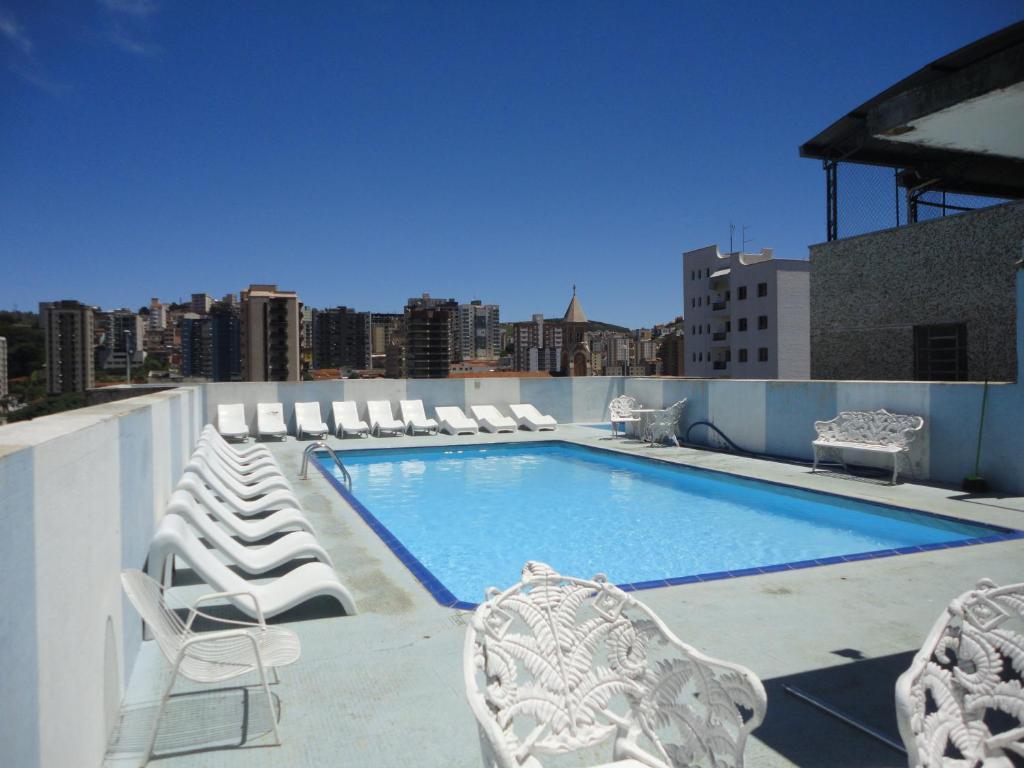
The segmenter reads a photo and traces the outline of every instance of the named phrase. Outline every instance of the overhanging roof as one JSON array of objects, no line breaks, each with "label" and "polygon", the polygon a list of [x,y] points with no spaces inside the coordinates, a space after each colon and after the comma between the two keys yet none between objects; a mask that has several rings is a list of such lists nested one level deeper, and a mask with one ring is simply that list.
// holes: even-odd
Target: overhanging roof
[{"label": "overhanging roof", "polygon": [[1024,22],[1016,23],[939,59],[869,100],[799,147],[802,157],[902,168],[900,184],[910,187],[928,183],[931,189],[1008,198],[1024,198]]}]

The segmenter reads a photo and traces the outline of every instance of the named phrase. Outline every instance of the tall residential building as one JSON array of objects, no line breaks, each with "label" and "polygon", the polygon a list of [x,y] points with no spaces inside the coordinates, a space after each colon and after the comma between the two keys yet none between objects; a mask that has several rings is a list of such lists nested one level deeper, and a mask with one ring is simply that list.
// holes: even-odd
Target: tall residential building
[{"label": "tall residential building", "polygon": [[474,300],[467,304],[459,304],[456,333],[458,353],[461,360],[496,358],[501,352],[501,328],[499,316],[499,306],[492,304],[484,305],[478,300]]},{"label": "tall residential building", "polygon": [[300,337],[299,301],[296,292],[278,290],[276,285],[252,284],[249,289],[241,292],[241,358],[243,379],[250,381],[298,381],[300,377]]},{"label": "tall residential building", "polygon": [[411,378],[446,378],[450,370],[450,364],[453,358],[458,304],[454,299],[433,299],[425,292],[421,298],[410,298],[405,307],[405,375]]},{"label": "tall residential building", "polygon": [[358,312],[351,308],[340,307],[312,311],[312,368],[317,369],[333,368],[354,369],[369,369],[371,365],[371,314],[366,312]]},{"label": "tall residential building", "polygon": [[[371,313],[371,355],[372,367],[387,369],[386,362],[389,348],[393,346],[393,340],[397,337],[401,341],[404,319],[404,314],[386,313]],[[393,370],[396,355],[392,354]]]},{"label": "tall residential building", "polygon": [[810,374],[809,298],[810,264],[806,261],[773,258],[773,250],[765,248],[759,253],[720,253],[716,245],[683,253],[683,287],[688,375],[705,378],[790,379],[808,379]]},{"label": "tall residential building", "polygon": [[191,296],[190,311],[203,316],[209,312],[214,302],[213,298],[209,295],[204,293],[193,293]]},{"label": "tall residential building", "polygon": [[121,370],[127,368],[129,355],[133,365],[144,361],[145,324],[141,316],[129,309],[124,308],[106,313],[106,321],[107,325],[103,348],[100,352],[102,367],[106,370]]},{"label": "tall residential building", "polygon": [[183,376],[207,378],[216,381],[237,381],[241,379],[240,318],[236,307],[219,302],[213,305],[208,316],[202,317],[195,313],[188,313],[180,320],[181,346],[181,371]]},{"label": "tall residential building", "polygon": [[5,396],[9,393],[8,384],[7,342],[5,337],[0,337],[0,398]]},{"label": "tall residential building", "polygon": [[197,313],[189,312],[183,316],[180,322],[181,348],[181,360],[180,369],[183,376],[191,378],[203,378],[212,379],[212,324],[209,318],[199,316]]},{"label": "tall residential building", "polygon": [[158,298],[151,298],[147,327],[148,331],[163,331],[167,325],[167,314],[166,309]]},{"label": "tall residential building", "polygon": [[668,376],[683,376],[685,369],[685,337],[680,333],[671,333],[662,336],[657,340],[659,343],[658,356],[662,364],[662,374]]},{"label": "tall residential building", "polygon": [[300,308],[300,363],[303,370],[316,367],[313,361],[313,308],[303,304]]},{"label": "tall residential building", "polygon": [[40,303],[40,323],[44,332],[47,367],[47,393],[54,394],[84,391],[94,385],[93,323],[93,308],[76,301],[65,300]]},{"label": "tall residential building", "polygon": [[562,328],[558,322],[545,322],[543,314],[534,314],[530,322],[522,322],[513,324],[513,368],[519,371],[556,371],[560,369],[563,343]]}]

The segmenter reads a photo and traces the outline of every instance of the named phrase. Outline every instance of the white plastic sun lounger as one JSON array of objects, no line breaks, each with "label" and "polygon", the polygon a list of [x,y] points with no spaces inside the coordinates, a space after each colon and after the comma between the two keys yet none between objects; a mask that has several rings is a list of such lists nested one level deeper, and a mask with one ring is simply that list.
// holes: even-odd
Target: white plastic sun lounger
[{"label": "white plastic sun lounger", "polygon": [[555,430],[557,426],[557,422],[552,416],[541,414],[535,406],[528,403],[522,404],[513,404],[508,407],[511,412],[519,427],[534,431],[551,431]]},{"label": "white plastic sun lounger", "polygon": [[319,402],[295,403],[296,435],[300,440],[304,435],[321,439],[326,438],[329,433],[329,427],[322,421]]},{"label": "white plastic sun lounger", "polygon": [[207,442],[201,441],[193,453],[193,456],[203,456],[212,465],[217,465],[227,477],[234,478],[246,486],[250,486],[265,480],[276,478],[280,479],[286,488],[290,489],[291,485],[284,476],[277,465],[266,463],[251,467],[240,468],[228,459],[220,455],[214,446]]},{"label": "white plastic sun lounger", "polygon": [[347,434],[356,434],[362,437],[369,436],[370,426],[359,418],[356,401],[333,401],[332,408],[335,430],[335,435],[342,438]]},{"label": "white plastic sun lounger", "polygon": [[476,434],[479,430],[478,423],[467,417],[459,406],[439,406],[434,409],[442,431],[452,435],[465,434]]},{"label": "white plastic sun lounger", "polygon": [[185,473],[179,481],[176,488],[191,495],[207,513],[213,516],[234,535],[248,542],[260,541],[273,534],[288,530],[303,530],[315,534],[313,526],[298,509],[286,507],[270,512],[264,517],[245,517],[259,512],[241,512],[236,508],[235,504],[253,504],[242,500],[226,501],[218,499],[213,491],[202,482],[196,474]]},{"label": "white plastic sun lounger", "polygon": [[417,432],[434,433],[438,432],[439,428],[437,421],[426,416],[422,400],[400,400],[400,413],[407,432],[412,435]]},{"label": "white plastic sun lounger", "polygon": [[494,405],[472,405],[471,410],[473,416],[477,421],[480,428],[488,432],[494,433],[501,432],[515,432],[517,428],[516,422],[511,418],[502,415]]},{"label": "white plastic sun lounger", "polygon": [[242,484],[226,473],[222,467],[208,462],[204,456],[194,454],[184,471],[195,474],[220,497],[228,502],[235,499],[251,502],[259,501],[262,508],[240,513],[249,515],[268,510],[285,507],[301,509],[301,505],[283,478],[273,478],[251,485]]},{"label": "white plastic sun lounger", "polygon": [[201,437],[205,437],[231,451],[238,461],[243,464],[258,460],[264,457],[273,457],[267,447],[257,443],[250,445],[244,445],[232,444],[224,439],[212,424],[206,424],[201,433]]},{"label": "white plastic sun lounger", "polygon": [[257,432],[260,437],[278,437],[283,440],[287,438],[287,429],[283,417],[283,409],[281,403],[257,403]]},{"label": "white plastic sun lounger", "polygon": [[219,433],[226,438],[234,438],[244,441],[248,439],[249,433],[244,411],[244,404],[226,404],[218,405],[218,412],[217,421]]},{"label": "white plastic sun lounger", "polygon": [[[277,627],[268,627],[256,597],[248,590],[233,597],[251,600],[257,615],[257,623],[221,619],[198,610],[201,604],[228,596],[213,593],[201,596],[189,606],[176,600],[155,581],[140,571],[126,570],[121,573],[125,593],[153,634],[160,651],[172,666],[172,675],[164,688],[160,704],[153,719],[147,747],[141,763],[143,767],[147,765],[155,748],[161,718],[178,676],[200,683],[218,683],[257,672],[269,705],[271,731],[277,744],[281,743],[266,669],[288,665],[298,660],[301,654],[299,638],[291,631]],[[217,631],[198,633],[191,628],[197,615],[220,626]],[[184,621],[176,611],[177,607],[190,609]]]},{"label": "white plastic sun lounger", "polygon": [[405,425],[400,421],[394,418],[390,402],[386,400],[378,400],[374,401],[367,401],[368,418],[373,434],[379,437],[384,433],[395,435],[401,435],[405,433]]},{"label": "white plastic sun lounger", "polygon": [[338,600],[348,615],[357,613],[355,602],[351,594],[341,583],[332,567],[320,562],[303,564],[268,583],[258,583],[245,580],[220,561],[199,539],[179,515],[168,515],[163,518],[151,543],[148,565],[150,576],[159,576],[158,564],[162,565],[170,556],[181,558],[204,582],[223,594],[224,599],[250,617],[259,618],[259,612],[250,599],[240,599],[239,595],[253,594],[264,617],[272,617],[317,596],[328,595]]},{"label": "white plastic sun lounger", "polygon": [[[166,510],[167,514],[176,514],[186,520],[196,533],[222,554],[230,563],[251,574],[261,574],[296,559],[311,558],[333,565],[329,556],[313,535],[305,531],[292,531],[264,545],[256,546],[247,546],[238,542],[214,520],[208,514],[189,493],[182,489],[173,493]],[[161,565],[157,564],[157,572],[162,572]]]},{"label": "white plastic sun lounger", "polygon": [[211,451],[227,466],[241,475],[246,476],[269,467],[281,474],[280,467],[272,456],[268,455],[258,456],[246,461],[240,460],[237,455],[217,439],[204,432],[197,442],[197,450],[201,447]]}]

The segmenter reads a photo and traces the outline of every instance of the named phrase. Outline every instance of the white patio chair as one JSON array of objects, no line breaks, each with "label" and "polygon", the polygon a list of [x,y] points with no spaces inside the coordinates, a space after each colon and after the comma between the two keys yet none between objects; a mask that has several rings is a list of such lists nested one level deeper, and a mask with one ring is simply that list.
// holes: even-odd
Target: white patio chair
[{"label": "white patio chair", "polygon": [[456,406],[440,406],[435,408],[440,430],[452,435],[469,434],[478,434],[479,426],[476,421],[467,417],[461,408]]},{"label": "white patio chair", "polygon": [[302,509],[301,505],[291,490],[284,488],[273,480],[267,482],[273,485],[269,488],[260,485],[246,486],[225,475],[222,468],[210,465],[202,455],[194,455],[184,469],[184,473],[194,474],[226,503],[240,514],[249,516],[276,509],[285,508]]},{"label": "white patio chair", "polygon": [[654,768],[710,766],[742,768],[746,736],[762,722],[767,706],[765,690],[755,674],[739,665],[714,659],[681,642],[653,612],[633,596],[608,583],[602,574],[589,581],[560,575],[543,563],[527,562],[520,582],[502,592],[492,588],[473,614],[467,630],[463,662],[467,696],[477,723],[486,768],[543,768],[542,757],[582,751],[610,741],[614,765]]},{"label": "white patio chair", "polygon": [[520,428],[524,428],[531,431],[551,431],[555,430],[557,426],[557,422],[552,416],[541,414],[534,405],[527,403],[522,404],[513,404],[509,406],[510,411],[513,417]]},{"label": "white patio chair", "polygon": [[638,401],[633,397],[626,395],[622,395],[613,399],[609,404],[609,412],[613,436],[617,436],[618,432],[618,427],[622,425],[624,435],[627,425],[639,423],[642,420],[632,414],[632,409],[639,407]]},{"label": "white patio chair", "polygon": [[1020,765],[1024,754],[1024,582],[1001,587],[985,578],[975,588],[954,599],[936,622],[908,669],[896,683],[897,722],[911,768],[961,768],[971,766],[999,768]]},{"label": "white patio chair", "polygon": [[356,401],[335,401],[331,404],[336,436],[342,438],[347,434],[355,434],[361,437],[368,437],[370,432],[370,426],[359,418]]},{"label": "white patio chair", "polygon": [[480,428],[488,432],[493,433],[503,432],[508,433],[515,432],[517,428],[517,424],[512,418],[502,415],[494,405],[472,405],[470,409]]},{"label": "white patio chair", "polygon": [[296,435],[300,440],[304,435],[319,439],[326,438],[329,433],[329,429],[322,419],[318,402],[306,402],[302,403],[295,403]]},{"label": "white patio chair", "polygon": [[439,426],[437,421],[426,416],[422,400],[400,400],[400,413],[407,432],[413,434],[420,432],[430,434],[439,432]]},{"label": "white patio chair", "polygon": [[294,560],[312,558],[333,566],[331,559],[313,535],[306,531],[295,531],[287,533],[267,544],[259,546],[247,546],[238,542],[213,519],[185,489],[173,492],[165,513],[181,516],[208,543],[223,555],[230,564],[235,565],[250,574],[262,574]]},{"label": "white patio chair", "polygon": [[683,398],[655,415],[647,430],[647,436],[652,444],[662,444],[668,440],[678,446],[678,435],[680,422],[684,413],[687,400]]},{"label": "white patio chair", "polygon": [[[278,727],[279,710],[276,715],[267,677],[267,669],[288,665],[300,659],[301,647],[298,637],[292,632],[281,628],[267,626],[257,598],[251,591],[244,589],[235,595],[213,593],[201,597],[190,606],[175,601],[157,582],[138,570],[124,570],[121,577],[125,593],[151,632],[161,652],[172,668],[172,676],[162,695],[141,766],[148,764],[155,748],[161,718],[178,675],[197,683],[218,683],[254,672],[258,673],[270,710],[272,732],[276,743],[281,743]],[[229,597],[249,600],[258,619],[255,623],[222,619],[197,610],[205,602]],[[198,633],[191,628],[196,616],[227,627],[218,631]],[[174,607],[188,608],[187,619],[181,620]]]},{"label": "white patio chair", "polygon": [[368,417],[371,429],[374,435],[379,437],[386,433],[393,435],[405,435],[405,425],[394,417],[390,402],[386,400],[367,401]]},{"label": "white patio chair", "polygon": [[251,618],[258,618],[259,614],[253,607],[251,601],[241,600],[237,595],[251,592],[257,599],[263,616],[272,617],[314,597],[325,595],[336,598],[349,616],[356,613],[355,601],[347,589],[341,583],[332,567],[322,562],[306,563],[266,583],[247,582],[218,559],[201,541],[179,515],[167,515],[161,521],[151,542],[148,563],[148,572],[154,576],[163,575],[169,557],[180,558],[206,583],[219,592],[225,593],[224,599]]},{"label": "white patio chair", "polygon": [[249,445],[232,444],[223,438],[213,424],[207,424],[201,432],[201,436],[217,442],[223,447],[231,451],[237,458],[240,463],[247,463],[268,457],[273,458],[267,446],[257,443]]},{"label": "white patio chair", "polygon": [[221,435],[226,438],[234,438],[246,441],[249,435],[243,404],[226,404],[218,405],[218,428]]},{"label": "white patio chair", "polygon": [[298,508],[283,508],[270,512],[264,517],[249,517],[267,511],[262,509],[239,511],[234,505],[239,504],[256,504],[239,500],[229,503],[217,498],[213,491],[204,484],[198,476],[192,473],[184,473],[175,489],[185,491],[196,500],[208,514],[212,515],[234,535],[248,542],[260,541],[273,534],[287,530],[304,530],[316,535],[313,526]]},{"label": "white patio chair", "polygon": [[257,432],[259,437],[277,437],[284,441],[287,437],[287,428],[283,416],[283,408],[281,403],[257,403]]},{"label": "white patio chair", "polygon": [[252,486],[258,483],[275,479],[279,480],[279,485],[288,489],[292,488],[290,483],[284,476],[276,462],[269,462],[240,469],[229,457],[225,457],[209,442],[201,440],[193,452],[192,457],[201,456],[212,465],[216,465],[225,475],[234,479],[246,486]]}]

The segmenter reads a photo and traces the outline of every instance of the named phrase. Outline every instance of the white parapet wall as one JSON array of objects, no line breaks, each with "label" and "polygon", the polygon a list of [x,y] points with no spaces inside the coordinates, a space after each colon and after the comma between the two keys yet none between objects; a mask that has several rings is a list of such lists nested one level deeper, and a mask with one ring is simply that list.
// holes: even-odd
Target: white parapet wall
[{"label": "white parapet wall", "polygon": [[3,766],[99,766],[120,704],[124,683],[137,655],[141,637],[139,620],[122,596],[118,577],[123,567],[142,567],[153,531],[202,425],[202,388],[186,387],[0,427],[0,517],[6,530],[0,540],[0,582],[4,587],[0,612],[0,692],[0,740]]}]

